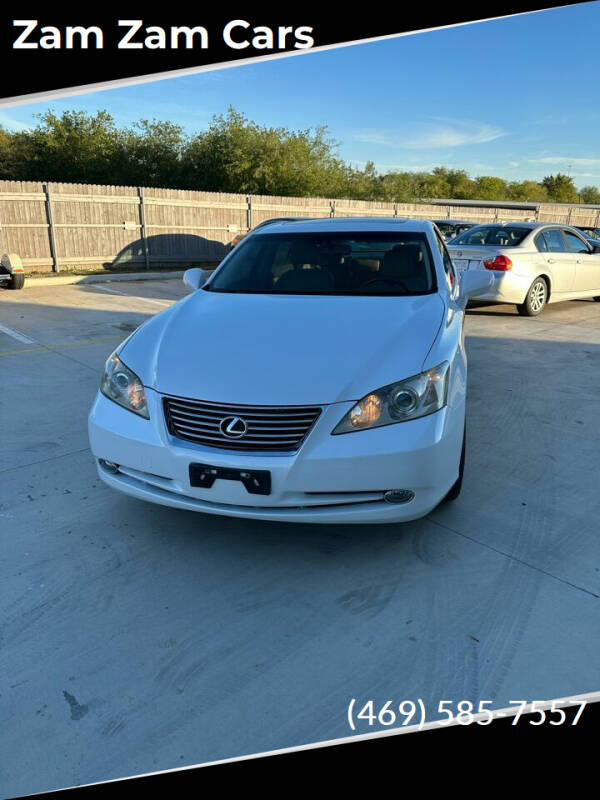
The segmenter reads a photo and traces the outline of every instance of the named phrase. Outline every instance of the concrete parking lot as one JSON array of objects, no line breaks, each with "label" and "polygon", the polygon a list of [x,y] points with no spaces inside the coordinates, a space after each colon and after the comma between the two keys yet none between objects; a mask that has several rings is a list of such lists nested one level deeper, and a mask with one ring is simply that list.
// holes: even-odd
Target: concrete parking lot
[{"label": "concrete parking lot", "polygon": [[[346,736],[348,702],[422,700],[432,718],[441,700],[493,700],[496,708],[517,699],[542,700],[600,689],[600,494],[597,487],[600,458],[600,303],[582,301],[549,306],[538,319],[520,318],[511,306],[479,306],[469,310],[466,326],[469,359],[468,442],[465,480],[462,497],[418,522],[388,526],[307,526],[236,520],[148,505],[112,492],[98,480],[87,442],[87,416],[106,355],[139,323],[186,293],[179,280],[37,287],[0,292],[0,676],[0,785],[2,796],[34,792]],[[357,733],[383,729],[362,724]]]}]

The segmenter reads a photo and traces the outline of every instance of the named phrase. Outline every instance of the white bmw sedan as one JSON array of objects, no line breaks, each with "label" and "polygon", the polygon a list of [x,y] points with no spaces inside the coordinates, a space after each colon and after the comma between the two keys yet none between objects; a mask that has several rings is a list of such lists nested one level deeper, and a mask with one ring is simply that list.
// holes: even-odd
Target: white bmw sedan
[{"label": "white bmw sedan", "polygon": [[431,222],[396,219],[330,219],[272,224],[244,238],[208,279],[202,269],[187,270],[184,280],[193,293],[140,326],[109,358],[89,419],[89,437],[101,479],[110,486],[136,498],[183,509],[255,519],[329,523],[399,522],[421,517],[460,492],[464,464],[466,367],[463,333],[464,310],[468,297],[485,293],[492,281],[489,271],[467,272],[459,281],[441,236]]},{"label": "white bmw sedan", "polygon": [[459,272],[467,270],[488,270],[494,277],[491,289],[477,299],[517,305],[517,311],[523,316],[537,316],[547,304],[568,300],[590,298],[600,302],[600,249],[575,228],[558,224],[509,222],[479,225],[462,233],[448,245],[454,263]]}]

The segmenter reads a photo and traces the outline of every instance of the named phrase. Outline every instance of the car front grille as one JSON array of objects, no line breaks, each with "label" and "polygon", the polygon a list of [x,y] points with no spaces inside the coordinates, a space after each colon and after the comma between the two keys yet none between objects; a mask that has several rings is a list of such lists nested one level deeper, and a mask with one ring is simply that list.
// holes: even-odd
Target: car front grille
[{"label": "car front grille", "polygon": [[[171,435],[184,440],[223,449],[250,451],[273,451],[290,452],[298,449],[321,413],[321,408],[314,406],[269,406],[227,405],[176,397],[164,397],[163,401],[167,427]],[[224,433],[228,425],[233,425],[233,436]]]}]

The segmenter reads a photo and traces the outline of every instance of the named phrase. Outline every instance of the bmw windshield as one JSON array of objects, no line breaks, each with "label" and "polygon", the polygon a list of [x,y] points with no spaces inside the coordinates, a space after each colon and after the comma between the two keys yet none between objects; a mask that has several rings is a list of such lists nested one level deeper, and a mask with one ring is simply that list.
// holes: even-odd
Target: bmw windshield
[{"label": "bmw windshield", "polygon": [[397,296],[429,294],[437,291],[434,266],[428,242],[424,233],[399,232],[352,232],[257,234],[250,237],[238,246],[206,287],[206,291],[230,293],[315,295],[392,295]]}]

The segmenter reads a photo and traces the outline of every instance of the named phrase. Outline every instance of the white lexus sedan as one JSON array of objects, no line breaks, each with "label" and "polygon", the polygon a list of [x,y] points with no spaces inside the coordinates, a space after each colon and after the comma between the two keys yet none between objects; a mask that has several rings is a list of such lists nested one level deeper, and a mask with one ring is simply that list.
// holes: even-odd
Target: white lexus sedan
[{"label": "white lexus sedan", "polygon": [[441,236],[432,223],[418,220],[345,218],[275,223],[250,234],[229,254],[209,278],[199,269],[188,270],[183,278],[193,293],[140,326],[109,358],[89,419],[89,437],[101,479],[112,487],[134,497],[172,507],[245,518],[302,522],[339,523],[399,522],[423,517],[443,500],[458,497],[464,468],[466,368],[463,331],[464,311],[468,297],[485,294],[492,280],[489,271],[467,271],[459,281]]},{"label": "white lexus sedan", "polygon": [[457,270],[488,270],[494,277],[492,288],[478,299],[517,305],[517,311],[524,316],[536,316],[543,310],[546,304],[575,299],[591,298],[600,302],[600,247],[586,238],[579,230],[569,226],[547,223],[530,223],[509,222],[479,225],[464,232],[454,239],[448,247]]}]

